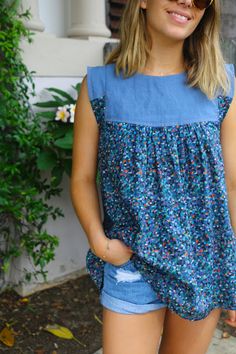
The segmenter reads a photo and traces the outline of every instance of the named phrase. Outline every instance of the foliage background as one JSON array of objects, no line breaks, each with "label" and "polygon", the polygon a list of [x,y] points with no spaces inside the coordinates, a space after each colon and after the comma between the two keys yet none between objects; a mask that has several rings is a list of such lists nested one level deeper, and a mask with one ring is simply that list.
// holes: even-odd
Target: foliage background
[{"label": "foliage background", "polygon": [[26,252],[34,268],[33,272],[24,269],[24,280],[29,281],[33,274],[36,278],[41,274],[45,281],[47,273],[45,266],[55,258],[55,251],[59,243],[58,236],[48,234],[44,227],[50,217],[55,220],[58,216],[63,216],[62,210],[49,204],[50,197],[60,194],[61,190],[56,184],[54,179],[49,180],[43,177],[37,163],[38,157],[45,146],[50,145],[50,134],[43,133],[40,118],[35,115],[29,102],[31,96],[35,96],[33,77],[34,72],[30,72],[22,61],[20,45],[20,41],[24,38],[31,44],[33,33],[26,29],[22,21],[31,17],[28,10],[20,14],[20,1],[10,1],[0,0],[0,125],[0,178],[1,182],[0,191],[0,269],[3,285],[5,280],[4,273],[8,270],[11,263],[15,258]]}]

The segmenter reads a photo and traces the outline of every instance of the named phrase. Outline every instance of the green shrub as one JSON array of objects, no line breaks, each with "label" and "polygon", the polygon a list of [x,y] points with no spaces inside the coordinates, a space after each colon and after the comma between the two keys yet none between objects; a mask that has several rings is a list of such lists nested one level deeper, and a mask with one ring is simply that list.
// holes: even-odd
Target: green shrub
[{"label": "green shrub", "polygon": [[26,251],[35,268],[32,273],[24,269],[24,281],[31,279],[33,274],[36,279],[40,274],[46,281],[47,275],[45,267],[55,256],[55,250],[59,243],[58,236],[48,234],[44,228],[45,224],[49,218],[55,219],[59,216],[63,216],[62,210],[49,204],[50,197],[60,195],[61,191],[54,179],[42,178],[42,173],[37,164],[38,158],[45,146],[50,146],[51,140],[50,134],[42,131],[40,118],[33,111],[29,101],[30,97],[35,95],[32,76],[33,72],[29,72],[22,59],[21,54],[20,43],[23,37],[31,44],[33,34],[27,30],[23,24],[22,20],[31,18],[28,10],[23,13],[19,13],[19,7],[20,1],[12,1],[0,0],[0,125],[0,269],[3,280],[4,273],[14,259]]}]

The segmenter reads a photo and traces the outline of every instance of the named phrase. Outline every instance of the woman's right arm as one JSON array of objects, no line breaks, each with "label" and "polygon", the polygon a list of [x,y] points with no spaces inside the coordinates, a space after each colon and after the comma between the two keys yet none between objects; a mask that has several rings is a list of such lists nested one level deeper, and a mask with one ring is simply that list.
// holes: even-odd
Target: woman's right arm
[{"label": "woman's right arm", "polygon": [[86,234],[92,251],[98,256],[104,253],[108,239],[105,234],[102,225],[97,187],[96,186],[97,158],[98,148],[99,129],[91,105],[89,101],[87,83],[87,74],[83,79],[79,95],[76,104],[74,127],[72,163],[72,169],[71,182],[70,186],[72,203],[80,223]]},{"label": "woman's right arm", "polygon": [[106,250],[107,242],[109,239],[104,232],[100,212],[99,198],[96,184],[97,162],[98,150],[99,130],[97,122],[89,100],[87,82],[87,74],[82,81],[80,92],[76,104],[74,127],[72,163],[71,188],[71,196],[73,205],[81,225],[87,236],[92,252],[102,259],[106,251],[106,261],[113,263],[118,265],[127,261],[133,252],[125,243],[118,239],[112,239],[109,243],[109,251]]}]

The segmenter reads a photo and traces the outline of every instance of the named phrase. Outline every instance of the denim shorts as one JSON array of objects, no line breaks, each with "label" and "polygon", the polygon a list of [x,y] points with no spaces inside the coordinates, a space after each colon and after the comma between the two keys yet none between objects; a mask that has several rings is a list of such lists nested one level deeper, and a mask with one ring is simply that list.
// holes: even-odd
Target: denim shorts
[{"label": "denim shorts", "polygon": [[145,281],[141,274],[134,266],[133,262],[130,258],[128,261],[118,266],[110,263],[106,262],[104,266],[104,272],[103,287],[100,294],[100,303],[105,307],[116,312],[127,314],[144,313],[166,307],[167,305],[157,300],[156,294],[149,283]]}]

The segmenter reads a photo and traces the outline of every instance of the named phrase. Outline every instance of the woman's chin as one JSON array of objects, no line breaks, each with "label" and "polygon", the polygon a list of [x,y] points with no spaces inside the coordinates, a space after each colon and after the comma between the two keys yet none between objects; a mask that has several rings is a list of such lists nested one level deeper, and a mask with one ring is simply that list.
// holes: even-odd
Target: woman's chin
[{"label": "woman's chin", "polygon": [[170,40],[174,41],[178,41],[182,42],[183,41],[188,37],[189,37],[191,33],[181,30],[178,31],[178,30],[173,29],[172,31],[168,31],[166,34],[166,37]]}]

